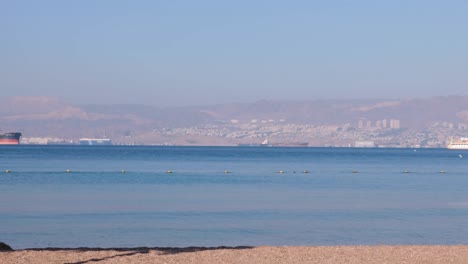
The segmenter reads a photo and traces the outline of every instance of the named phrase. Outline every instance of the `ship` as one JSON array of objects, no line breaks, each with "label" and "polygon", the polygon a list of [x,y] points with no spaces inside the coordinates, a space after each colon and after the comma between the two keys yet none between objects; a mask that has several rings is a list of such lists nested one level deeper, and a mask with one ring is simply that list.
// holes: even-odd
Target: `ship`
[{"label": "ship", "polygon": [[10,132],[8,133],[0,134],[0,145],[19,145],[20,143],[20,139],[22,135],[20,132]]},{"label": "ship", "polygon": [[112,143],[111,139],[105,138],[80,138],[79,141],[80,145],[112,145]]},{"label": "ship", "polygon": [[244,146],[251,147],[272,147],[273,145],[269,143],[268,139],[264,140],[262,143],[242,144],[238,144],[238,146],[239,146],[246,147]]},{"label": "ship", "polygon": [[273,146],[280,147],[308,147],[309,142],[281,142],[283,143],[279,143],[273,144]]},{"label": "ship", "polygon": [[260,146],[265,147],[270,147],[273,145],[271,144],[270,144],[268,139],[265,139],[260,145]]},{"label": "ship", "polygon": [[467,150],[468,150],[468,137],[464,137],[457,140],[450,140],[450,141],[447,147],[448,149]]},{"label": "ship", "polygon": [[249,146],[268,147],[308,147],[308,142],[284,142],[274,143],[270,143],[268,139],[267,139],[262,142],[263,143],[257,144],[240,144],[237,146]]}]

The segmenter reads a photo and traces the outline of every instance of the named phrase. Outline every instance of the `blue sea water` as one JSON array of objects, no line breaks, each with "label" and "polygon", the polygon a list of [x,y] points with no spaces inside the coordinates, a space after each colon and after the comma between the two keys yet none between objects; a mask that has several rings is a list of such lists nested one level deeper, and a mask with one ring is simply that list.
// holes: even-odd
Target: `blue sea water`
[{"label": "blue sea water", "polygon": [[468,244],[468,152],[439,149],[373,149],[337,148],[214,147],[76,146],[22,146],[0,146],[0,240],[15,248],[48,247],[163,247],[167,246],[308,245],[439,244]]}]

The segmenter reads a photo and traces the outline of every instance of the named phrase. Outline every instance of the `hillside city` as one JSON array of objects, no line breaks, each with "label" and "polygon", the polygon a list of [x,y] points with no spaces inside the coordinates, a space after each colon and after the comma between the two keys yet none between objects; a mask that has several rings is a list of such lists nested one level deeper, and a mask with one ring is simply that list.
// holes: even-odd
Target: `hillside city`
[{"label": "hillside city", "polygon": [[0,100],[0,118],[2,122],[1,133],[18,131],[22,133],[21,144],[82,144],[79,139],[101,139],[101,143],[118,145],[193,146],[240,146],[356,147],[407,148],[446,148],[451,139],[468,138],[468,96],[447,96],[441,97],[389,100],[384,99],[352,100],[291,101],[267,101],[172,108],[141,105],[99,105],[77,106],[52,97],[19,97]]},{"label": "hillside city", "polygon": [[[137,134],[111,138],[114,145],[198,145],[225,146],[248,145],[252,146],[266,144],[273,146],[330,147],[372,147],[405,148],[445,148],[451,138],[455,139],[464,136],[468,133],[466,124],[447,122],[435,122],[423,129],[418,130],[405,128],[399,119],[367,120],[363,119],[353,123],[347,123],[340,125],[322,125],[292,124],[284,120],[261,120],[253,119],[247,122],[241,122],[237,120],[231,120],[221,123],[178,128],[159,128]],[[79,144],[78,139],[67,139],[55,137],[24,137],[21,144]]]},{"label": "hillside city", "polygon": [[386,125],[386,120],[372,121],[360,121],[355,125],[350,124],[336,125],[306,125],[273,123],[273,121],[266,121],[242,124],[220,125],[208,125],[201,127],[195,127],[171,129],[159,129],[152,132],[163,138],[182,138],[199,137],[232,139],[228,142],[240,142],[244,144],[261,144],[266,138],[270,144],[280,146],[298,146],[306,141],[310,147],[399,147],[422,148],[436,148],[445,147],[451,138],[463,137],[466,133],[466,125],[447,122],[437,122],[420,131],[402,128],[398,119],[391,119]]}]

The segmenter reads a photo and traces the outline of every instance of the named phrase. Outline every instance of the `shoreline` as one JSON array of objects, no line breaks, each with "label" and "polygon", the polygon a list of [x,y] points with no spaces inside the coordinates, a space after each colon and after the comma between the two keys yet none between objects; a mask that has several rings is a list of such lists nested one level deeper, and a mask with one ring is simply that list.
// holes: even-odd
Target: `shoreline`
[{"label": "shoreline", "polygon": [[33,248],[0,252],[0,263],[66,263],[73,264],[98,263],[218,263],[340,263],[467,263],[468,257],[468,245],[384,245],[362,246],[267,246],[209,247],[148,247],[126,248]]}]

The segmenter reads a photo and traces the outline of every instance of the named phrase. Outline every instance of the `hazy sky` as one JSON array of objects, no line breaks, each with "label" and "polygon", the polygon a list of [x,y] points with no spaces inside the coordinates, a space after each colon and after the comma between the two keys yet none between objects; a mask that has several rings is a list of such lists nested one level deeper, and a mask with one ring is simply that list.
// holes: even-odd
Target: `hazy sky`
[{"label": "hazy sky", "polygon": [[232,102],[251,102],[263,99],[274,100],[286,99],[293,100],[336,98],[379,98],[424,97],[440,95],[468,95],[468,1],[418,1],[414,0],[368,1],[252,1],[201,1],[156,1],[46,1],[16,1],[0,0],[0,82],[1,96],[54,96],[75,103],[139,103],[159,105],[193,105]]}]

